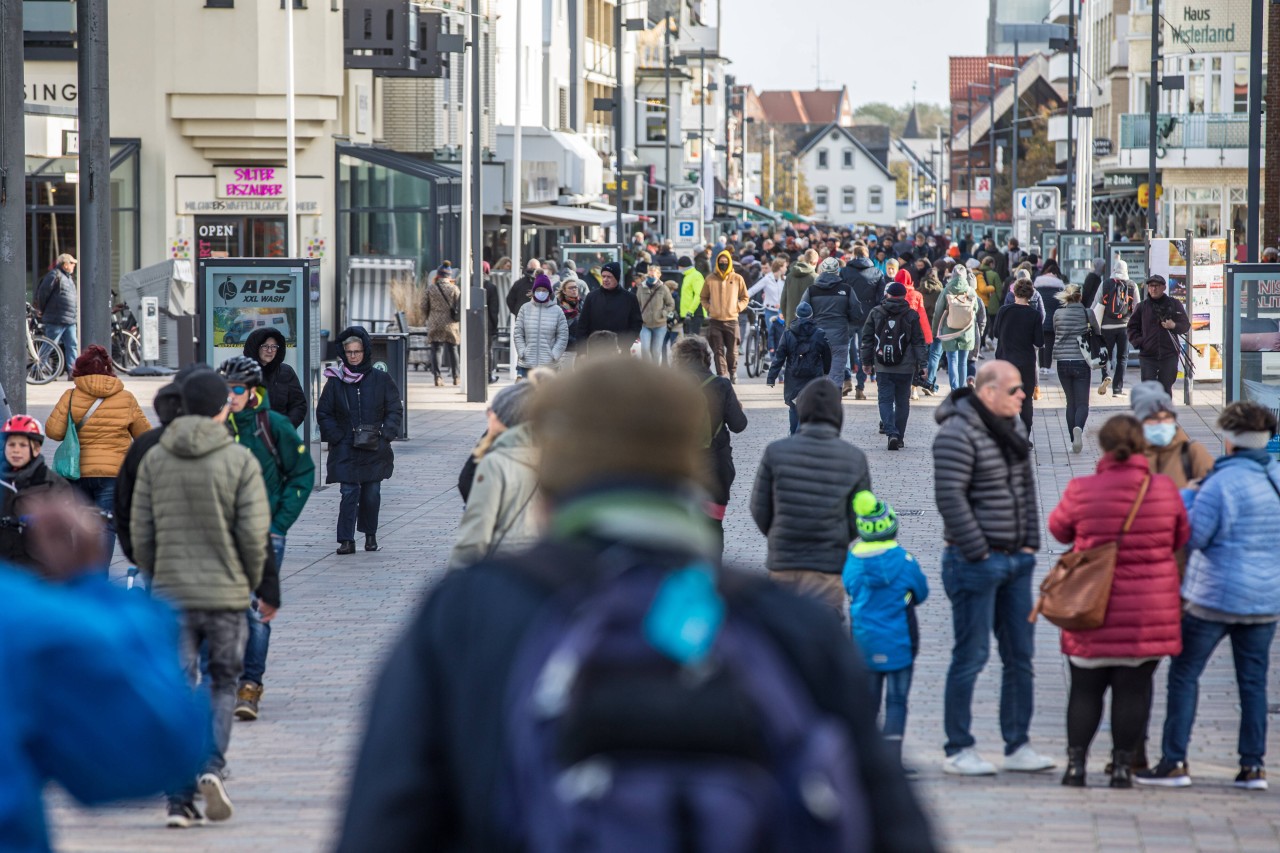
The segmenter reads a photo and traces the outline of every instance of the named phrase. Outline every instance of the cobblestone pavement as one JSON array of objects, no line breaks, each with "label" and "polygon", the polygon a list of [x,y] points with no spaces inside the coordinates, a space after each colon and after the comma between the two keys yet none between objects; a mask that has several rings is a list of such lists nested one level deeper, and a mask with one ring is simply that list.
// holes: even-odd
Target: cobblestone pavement
[{"label": "cobblestone pavement", "polygon": [[[461,461],[485,426],[480,406],[466,404],[456,389],[430,387],[421,373],[410,379],[410,440],[397,445],[397,474],[384,485],[379,553],[337,557],[333,552],[338,489],[318,491],[290,535],[284,570],[284,606],[276,622],[260,721],[236,724],[229,756],[235,817],[227,824],[180,832],[163,828],[163,804],[158,800],[87,811],[54,794],[50,820],[58,849],[70,851],[324,850],[331,844],[378,664],[427,587],[441,575],[462,507],[454,486]],[[1196,785],[1188,790],[1109,791],[1100,776],[1110,744],[1105,720],[1093,751],[1091,789],[1064,789],[1057,772],[962,779],[942,775],[942,689],[949,657],[951,616],[940,583],[941,522],[934,508],[929,462],[936,397],[914,406],[904,451],[890,454],[878,433],[873,383],[869,402],[847,402],[844,436],[868,452],[875,489],[902,515],[901,542],[919,557],[930,580],[932,596],[920,609],[922,641],[911,698],[904,758],[921,772],[915,787],[933,817],[938,835],[951,850],[1175,851],[1280,850],[1280,796],[1234,790],[1237,701],[1229,654],[1224,644],[1205,673],[1190,759]],[[727,562],[761,571],[764,542],[745,510],[757,460],[766,443],[785,435],[787,418],[779,393],[745,379],[738,387],[751,424],[734,442],[738,476],[726,522]],[[1056,380],[1046,376],[1045,397],[1036,405],[1035,450],[1043,519],[1071,477],[1091,472],[1096,459],[1096,430],[1108,414],[1122,410],[1128,398],[1096,397],[1084,454],[1069,453]],[[1031,743],[1043,753],[1063,756],[1067,668],[1058,650],[1056,629],[1042,621],[1037,628],[1036,706]],[[973,711],[979,750],[997,762],[1001,751],[997,717],[999,666],[996,650],[979,682]],[[1221,446],[1214,433],[1216,386],[1181,415],[1184,427],[1217,454]],[[66,384],[30,389],[33,414],[46,416]],[[1157,673],[1152,752],[1158,753],[1167,664]],[[160,380],[129,380],[129,386],[147,407]],[[1063,547],[1054,542],[1040,554],[1040,575]],[[1274,756],[1280,743],[1275,717],[1268,741]],[[1279,654],[1272,664],[1271,684],[1280,683]],[[112,573],[123,574],[125,564],[118,558]]]}]

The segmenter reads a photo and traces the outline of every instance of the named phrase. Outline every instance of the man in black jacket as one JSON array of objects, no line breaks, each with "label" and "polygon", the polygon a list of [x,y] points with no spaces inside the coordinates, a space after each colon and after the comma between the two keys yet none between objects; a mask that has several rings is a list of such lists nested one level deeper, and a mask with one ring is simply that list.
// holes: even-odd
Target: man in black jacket
[{"label": "man in black jacket", "polygon": [[79,303],[78,291],[73,275],[78,262],[73,256],[64,253],[58,256],[54,267],[41,281],[33,294],[33,308],[44,326],[45,336],[62,347],[64,352],[67,378],[71,378],[72,366],[78,355],[78,334],[77,330]]},{"label": "man in black jacket", "polygon": [[839,390],[831,382],[815,381],[803,387],[795,403],[801,426],[796,434],[767,445],[757,471],[750,504],[753,519],[768,541],[767,567],[771,578],[832,607],[843,621],[849,617],[841,575],[850,543],[856,536],[856,518],[852,506],[854,494],[872,488],[869,470],[864,452],[839,437],[844,417]]},{"label": "man in black jacket", "polygon": [[991,632],[997,635],[1003,670],[999,720],[1005,741],[1004,770],[1037,771],[1053,768],[1055,762],[1033,751],[1029,744],[1029,729],[1033,708],[1033,626],[1026,620],[1032,608],[1032,576],[1040,543],[1036,488],[1026,431],[1018,417],[1026,392],[1018,369],[1008,361],[996,360],[984,363],[975,376],[975,387],[955,389],[934,415],[940,426],[933,445],[935,498],[944,523],[943,586],[952,606],[954,645],[944,693],[944,718],[947,757],[942,770],[953,775],[992,775],[997,769],[976,752],[971,727],[971,705],[976,679],[988,661]]},{"label": "man in black jacket", "polygon": [[856,387],[855,399],[865,400],[865,385],[867,376],[861,354],[862,346],[862,329],[871,310],[882,302],[885,295],[885,288],[889,283],[889,278],[870,261],[866,245],[858,241],[852,248],[852,259],[841,271],[841,278],[851,287],[859,307],[859,317],[851,323],[848,355]]},{"label": "man in black jacket", "polygon": [[255,360],[261,365],[263,374],[262,387],[266,390],[270,409],[287,417],[294,428],[299,430],[306,417],[309,408],[306,395],[295,370],[285,361],[287,353],[285,337],[278,329],[262,328],[253,331],[247,338],[243,348],[244,355]]},{"label": "man in black jacket", "polygon": [[[714,541],[701,507],[686,492],[700,477],[705,427],[697,382],[653,364],[631,359],[600,359],[542,389],[533,404],[532,425],[542,452],[540,480],[549,510],[548,537],[524,556],[485,561],[450,574],[434,587],[390,655],[377,688],[337,848],[338,853],[437,850],[518,851],[529,842],[505,817],[518,773],[529,769],[510,749],[509,679],[529,666],[515,661],[530,652],[529,630],[566,585],[599,577],[602,554],[640,554],[655,567],[714,563]],[[867,673],[839,624],[824,608],[743,573],[718,570],[729,616],[757,626],[787,659],[812,700],[851,739],[855,775],[865,792],[869,833],[861,845],[874,851],[930,851],[935,849],[926,820],[877,732]],[[679,711],[645,716],[645,730],[607,731],[600,752],[632,733],[653,744],[682,738],[685,752],[711,746],[690,721],[699,709],[679,705]],[[631,704],[643,703],[656,687],[669,696],[668,680],[659,676],[643,694],[631,694]],[[620,691],[637,682],[616,678]],[[599,668],[597,675],[633,675]]]},{"label": "man in black jacket", "polygon": [[592,291],[582,304],[576,329],[577,341],[586,341],[592,332],[604,330],[614,332],[618,337],[618,344],[624,352],[629,352],[632,344],[639,337],[642,321],[640,304],[634,294],[619,286],[621,268],[618,262],[609,262],[601,267],[601,287]]},{"label": "man in black jacket", "polygon": [[536,278],[541,272],[541,265],[537,258],[530,258],[527,263],[524,274],[521,278],[513,282],[506,296],[506,304],[512,318],[518,316],[520,310],[523,305],[530,301],[533,286]]},{"label": "man in black jacket", "polygon": [[[909,415],[910,397],[915,377],[923,378],[928,356],[918,312],[907,303],[905,284],[894,282],[888,286],[885,300],[871,310],[861,331],[861,363],[874,368],[877,378],[877,393],[882,435],[887,435],[887,450],[895,451],[904,448],[905,431]],[[883,329],[886,340],[876,341],[876,329]],[[888,364],[886,358],[897,361]]]},{"label": "man in black jacket", "polygon": [[[152,404],[161,424],[137,437],[129,447],[116,478],[115,504],[113,510],[118,540],[123,553],[130,561],[134,561],[130,526],[133,495],[138,469],[145,454],[158,443],[165,429],[170,422],[183,413],[180,383],[176,381],[162,386],[157,392]],[[208,369],[204,364],[199,366]]]},{"label": "man in black jacket", "polygon": [[1163,276],[1154,273],[1146,281],[1146,298],[1136,308],[1127,325],[1128,340],[1139,352],[1141,381],[1158,380],[1170,396],[1177,376],[1181,346],[1180,337],[1190,332],[1190,322],[1181,301],[1167,295],[1167,283]]}]

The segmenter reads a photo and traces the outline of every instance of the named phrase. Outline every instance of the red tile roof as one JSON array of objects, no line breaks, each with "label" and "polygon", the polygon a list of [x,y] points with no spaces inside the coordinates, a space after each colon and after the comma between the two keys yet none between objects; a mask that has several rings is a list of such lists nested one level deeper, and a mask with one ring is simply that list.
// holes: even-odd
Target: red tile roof
[{"label": "red tile roof", "polygon": [[845,96],[845,89],[835,90],[812,90],[808,91],[790,90],[761,91],[758,96],[761,107],[768,122],[779,124],[823,125],[839,121],[842,100]]},{"label": "red tile roof", "polygon": [[961,57],[953,56],[949,58],[950,68],[950,83],[949,88],[951,101],[953,105],[966,100],[968,94],[967,85],[971,83],[988,83],[988,63],[998,63],[1008,65],[1014,64],[1014,56],[989,56]]}]

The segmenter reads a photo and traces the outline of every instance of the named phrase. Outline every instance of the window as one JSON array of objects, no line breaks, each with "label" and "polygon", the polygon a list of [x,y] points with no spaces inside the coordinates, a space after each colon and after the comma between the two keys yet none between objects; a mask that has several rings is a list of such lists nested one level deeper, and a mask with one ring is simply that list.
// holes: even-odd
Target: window
[{"label": "window", "polygon": [[645,141],[650,143],[665,142],[667,138],[667,111],[665,98],[649,96],[644,103],[644,117]]},{"label": "window", "polygon": [[234,0],[205,0],[205,8],[234,8]]},{"label": "window", "polygon": [[856,210],[856,188],[847,186],[842,189],[842,211],[851,212]]},{"label": "window", "polygon": [[880,212],[883,210],[882,187],[878,186],[869,188],[868,195],[868,208],[869,212]]},{"label": "window", "polygon": [[825,212],[829,210],[828,191],[827,187],[824,186],[820,187],[816,187],[814,191],[814,201],[815,211],[820,212]]},{"label": "window", "polygon": [[1248,113],[1249,60],[1247,56],[1237,56],[1234,60],[1233,103],[1233,112],[1238,113]]},{"label": "window", "polygon": [[570,128],[569,103],[569,95],[567,87],[558,87],[558,128],[563,130]]},{"label": "window", "polygon": [[851,149],[844,149],[843,154],[843,167],[846,169],[850,169],[854,168],[854,151]]},{"label": "window", "polygon": [[817,153],[817,168],[822,169],[828,169],[828,151],[825,149],[819,149]]}]

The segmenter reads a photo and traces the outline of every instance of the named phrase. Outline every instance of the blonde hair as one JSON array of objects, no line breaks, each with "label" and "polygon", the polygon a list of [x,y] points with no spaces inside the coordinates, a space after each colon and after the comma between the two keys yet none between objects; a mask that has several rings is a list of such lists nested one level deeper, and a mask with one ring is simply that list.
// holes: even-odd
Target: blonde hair
[{"label": "blonde hair", "polygon": [[812,249],[806,249],[803,256],[804,260],[811,265],[815,265],[821,260],[818,252]]},{"label": "blonde hair", "polygon": [[782,258],[775,258],[770,262],[770,267],[773,272],[778,272],[785,268],[787,264],[786,260]]}]

